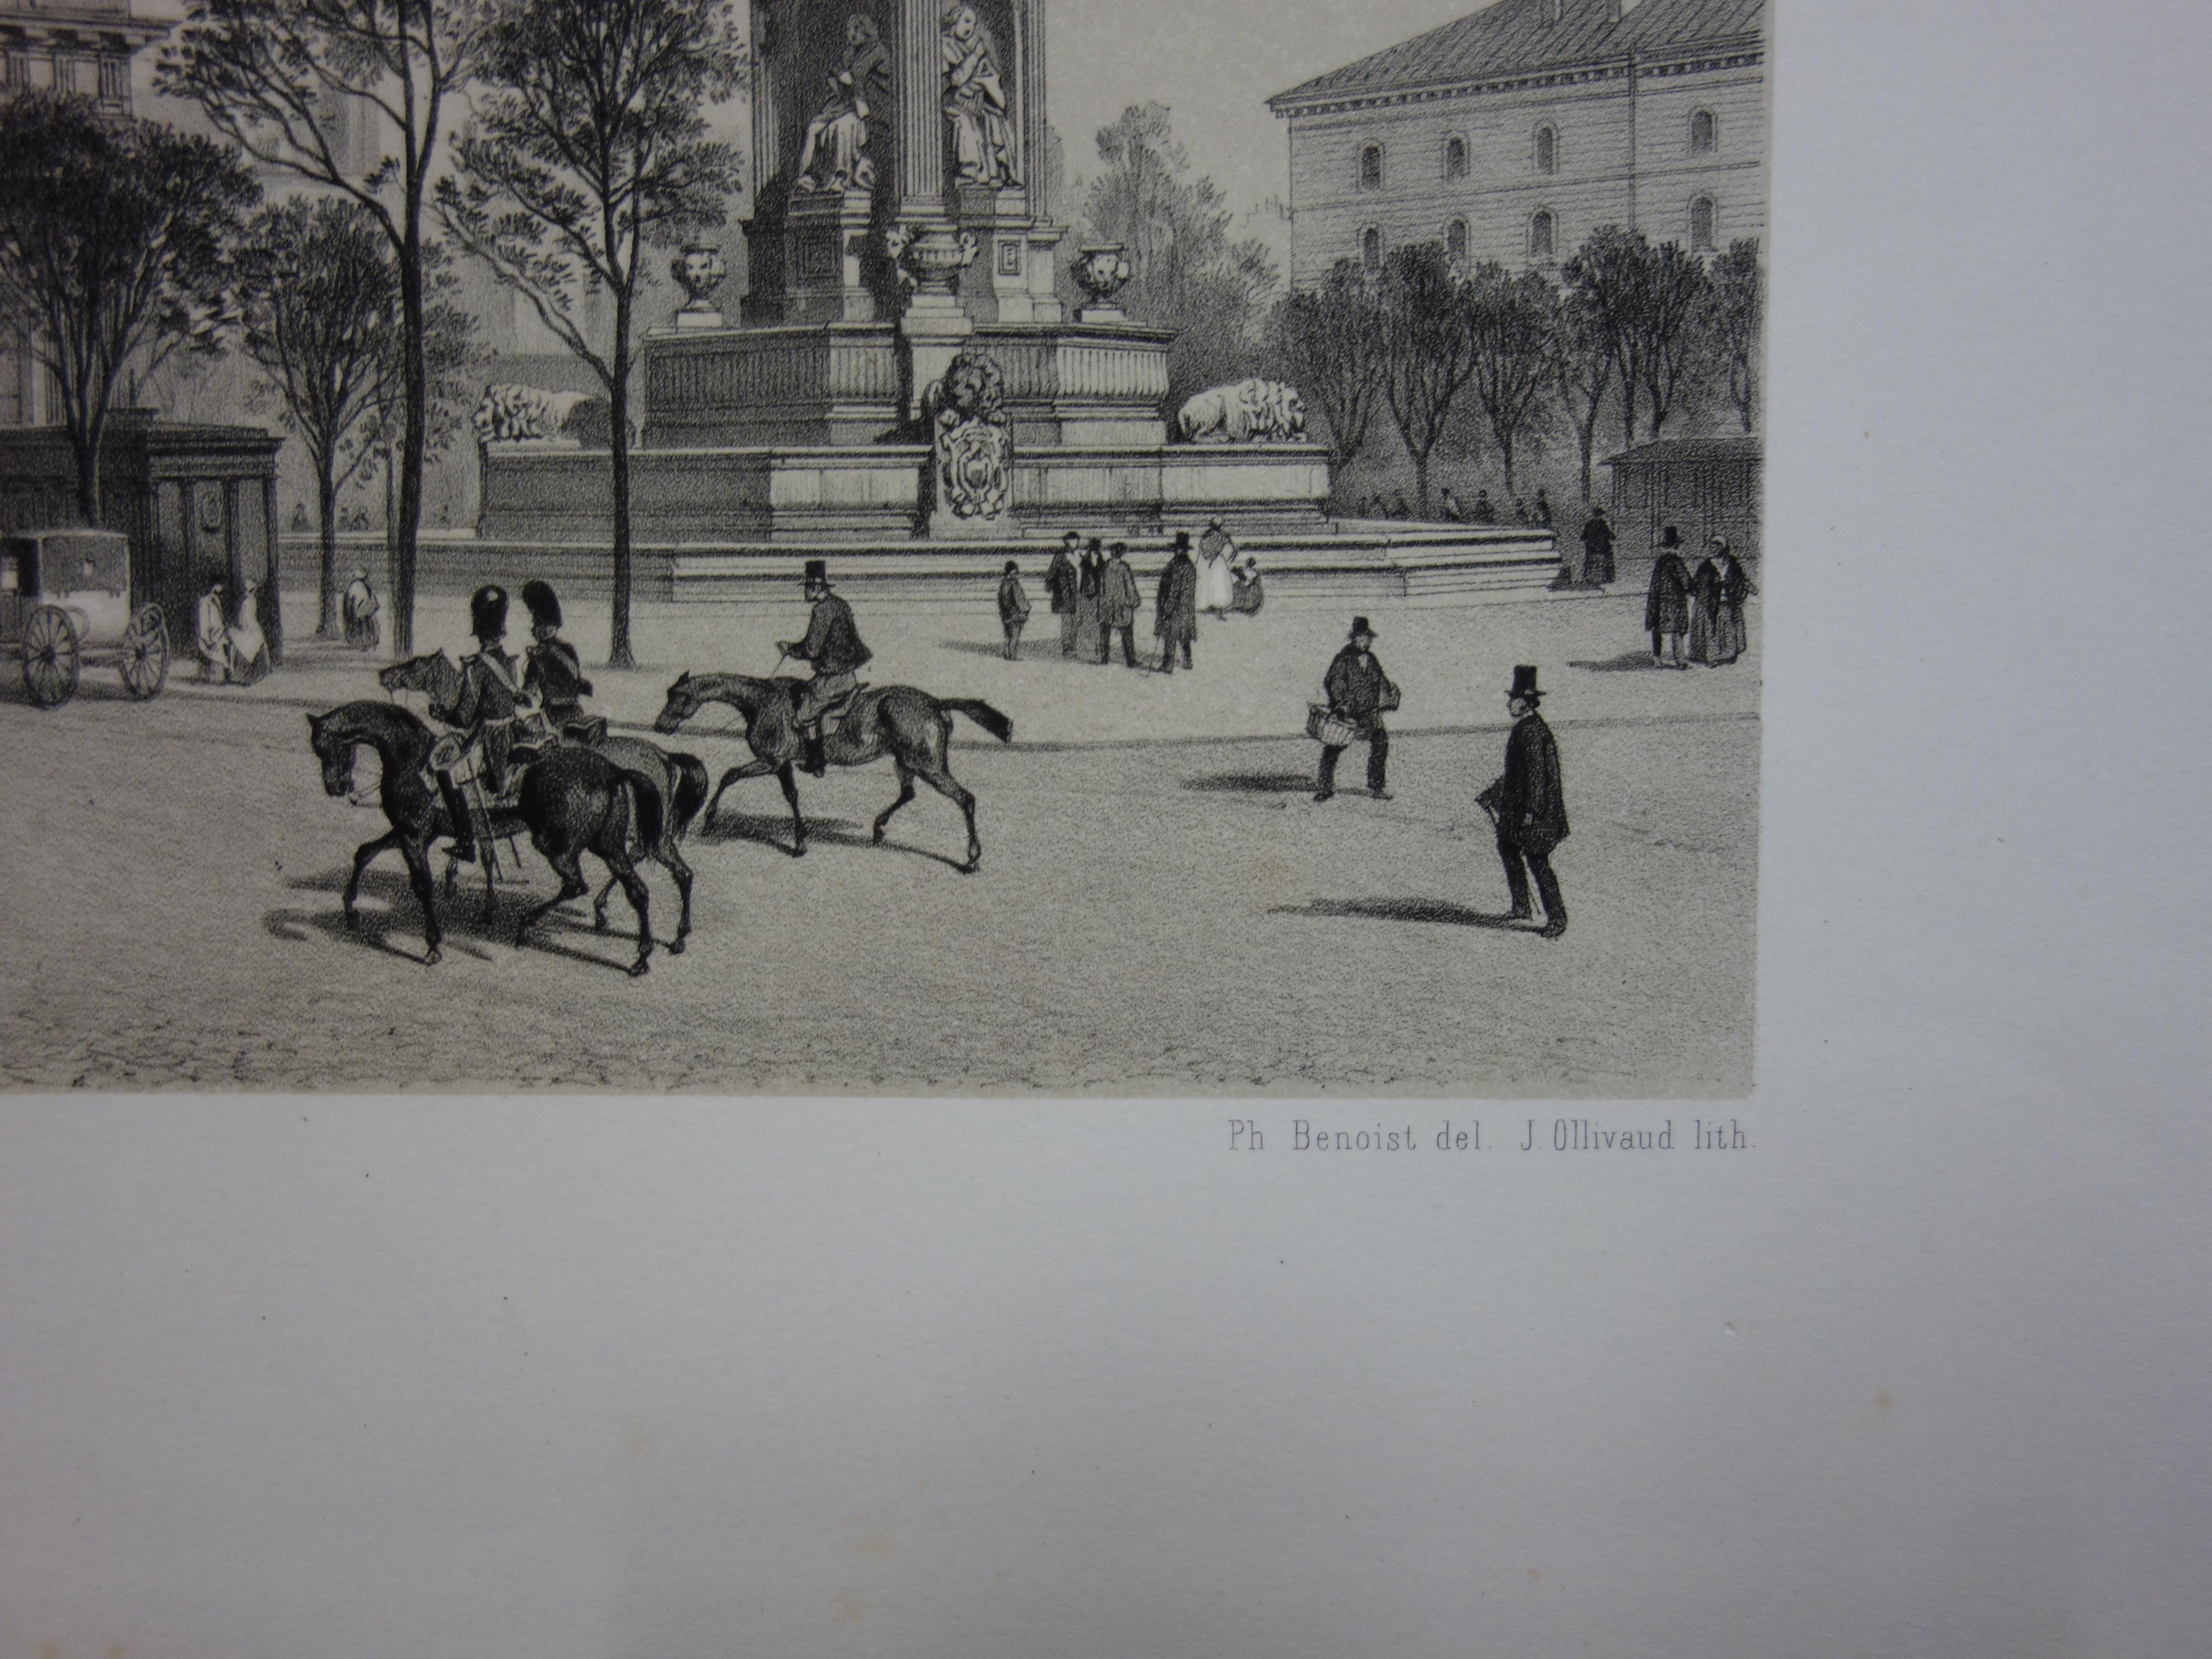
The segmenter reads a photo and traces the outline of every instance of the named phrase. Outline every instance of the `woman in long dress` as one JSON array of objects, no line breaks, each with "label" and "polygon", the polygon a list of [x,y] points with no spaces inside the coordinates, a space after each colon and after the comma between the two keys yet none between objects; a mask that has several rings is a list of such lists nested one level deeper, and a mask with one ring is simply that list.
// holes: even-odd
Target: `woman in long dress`
[{"label": "woman in long dress", "polygon": [[1218,520],[1212,520],[1198,544],[1201,558],[1197,586],[1197,610],[1217,616],[1226,614],[1233,600],[1236,545]]},{"label": "woman in long dress", "polygon": [[234,678],[239,684],[252,685],[267,676],[271,667],[268,646],[258,615],[259,580],[249,578],[245,580],[238,607],[238,613],[228,631]]}]

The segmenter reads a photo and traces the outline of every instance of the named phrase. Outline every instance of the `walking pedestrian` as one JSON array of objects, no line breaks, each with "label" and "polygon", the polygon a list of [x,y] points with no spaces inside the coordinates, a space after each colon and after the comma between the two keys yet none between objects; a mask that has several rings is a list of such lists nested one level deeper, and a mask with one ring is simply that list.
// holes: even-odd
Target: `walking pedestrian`
[{"label": "walking pedestrian", "polygon": [[1602,588],[1614,580],[1614,533],[1601,507],[1593,507],[1580,534],[1584,553],[1581,578],[1583,584]]},{"label": "walking pedestrian", "polygon": [[1065,659],[1076,655],[1077,602],[1079,583],[1077,560],[1081,544],[1079,536],[1072,530],[1064,535],[1061,545],[1054,553],[1045,578],[1050,610],[1059,618],[1060,653]]},{"label": "walking pedestrian", "polygon": [[1109,659],[1114,635],[1120,634],[1125,664],[1132,670],[1139,666],[1133,643],[1133,623],[1142,604],[1133,574],[1126,561],[1126,544],[1117,541],[1110,545],[1109,560],[1100,574],[1099,592],[1100,632],[1099,664],[1103,666]]},{"label": "walking pedestrian", "polygon": [[1650,635],[1654,664],[1662,664],[1662,637],[1667,637],[1673,660],[1663,665],[1677,669],[1687,669],[1683,656],[1684,636],[1689,629],[1689,572],[1679,552],[1681,539],[1678,527],[1669,524],[1662,531],[1648,591],[1644,624]]},{"label": "walking pedestrian", "polygon": [[1010,660],[1018,658],[1020,636],[1030,612],[1031,605],[1022,584],[1017,562],[1011,559],[1006,562],[998,592],[998,608],[1005,639],[1004,655]]},{"label": "walking pedestrian", "polygon": [[1192,646],[1196,630],[1198,576],[1191,557],[1188,534],[1178,532],[1171,556],[1160,577],[1156,595],[1155,634],[1160,647],[1160,672],[1173,673],[1178,648],[1186,669],[1192,668]]},{"label": "walking pedestrian", "polygon": [[[1370,649],[1376,637],[1365,616],[1354,617],[1346,643],[1331,661],[1323,682],[1330,712],[1354,728],[1354,740],[1368,744],[1367,786],[1370,795],[1379,801],[1393,799],[1387,788],[1388,734],[1382,716],[1400,705],[1400,690],[1388,678]],[[1325,802],[1334,795],[1336,765],[1346,744],[1324,744],[1314,799]]]},{"label": "walking pedestrian", "polygon": [[375,651],[380,643],[380,626],[378,620],[380,604],[368,581],[368,568],[357,566],[353,569],[352,579],[342,599],[343,637],[348,647],[366,651]]},{"label": "walking pedestrian", "polygon": [[1715,537],[1709,543],[1709,555],[1700,564],[1691,583],[1692,611],[1689,635],[1691,659],[1709,665],[1724,665],[1735,663],[1748,643],[1743,602],[1755,589],[1723,538]]},{"label": "walking pedestrian", "polygon": [[1076,643],[1079,655],[1085,661],[1097,660],[1101,648],[1100,602],[1101,583],[1105,562],[1101,540],[1091,538],[1084,554],[1078,574]]},{"label": "walking pedestrian", "polygon": [[1531,920],[1529,878],[1532,875],[1545,912],[1541,937],[1557,938],[1566,930],[1568,916],[1549,855],[1569,833],[1557,744],[1539,711],[1541,699],[1534,665],[1516,665],[1507,704],[1515,721],[1507,741],[1504,773],[1478,799],[1494,823],[1510,897],[1510,920]]}]

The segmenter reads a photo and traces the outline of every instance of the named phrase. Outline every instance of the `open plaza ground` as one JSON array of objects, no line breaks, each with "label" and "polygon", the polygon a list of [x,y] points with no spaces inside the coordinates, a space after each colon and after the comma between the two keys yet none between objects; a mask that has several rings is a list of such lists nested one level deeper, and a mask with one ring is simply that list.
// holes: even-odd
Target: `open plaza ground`
[{"label": "open plaza ground", "polygon": [[[873,847],[867,824],[896,792],[888,763],[799,781],[814,839],[799,860],[775,781],[739,784],[686,846],[697,880],[690,946],[629,980],[633,917],[617,893],[605,936],[579,904],[516,948],[513,924],[554,886],[531,851],[488,928],[474,871],[444,905],[445,960],[423,966],[421,921],[396,854],[370,870],[358,934],[343,928],[339,898],[354,847],[383,832],[381,815],[325,795],[303,714],[380,692],[370,660],[313,641],[311,595],[287,596],[295,645],[285,669],[253,689],[200,687],[180,662],[161,697],[135,704],[100,670],[60,711],[29,708],[12,673],[0,696],[0,753],[12,831],[0,852],[0,1079],[16,1087],[672,1090],[1088,1094],[1729,1096],[1749,1087],[1759,752],[1757,601],[1751,655],[1733,667],[1654,672],[1640,631],[1642,595],[1625,589],[1457,607],[1370,605],[1381,660],[1401,688],[1387,803],[1358,793],[1364,751],[1346,755],[1335,800],[1310,799],[1316,747],[1299,732],[1352,610],[1340,602],[1274,601],[1258,617],[1202,621],[1194,672],[1170,677],[1064,661],[1042,599],[1018,661],[1001,658],[993,605],[859,599],[873,682],[988,700],[1014,720],[1011,747],[959,724],[952,768],[978,799],[982,869],[963,876],[957,812],[926,789]],[[1505,884],[1478,793],[1499,770],[1508,721],[1503,692],[1516,661],[1538,665],[1562,757],[1572,834],[1555,857],[1573,924],[1557,941],[1504,924]],[[636,671],[589,670],[617,729],[643,732],[682,669],[766,673],[805,620],[795,583],[791,605],[640,605]],[[749,757],[733,714],[716,708],[673,740],[720,774]],[[416,647],[465,648],[465,599],[422,601]],[[570,600],[571,630],[590,665],[605,658],[604,605]],[[645,865],[656,936],[674,933],[677,895],[665,872]]]}]

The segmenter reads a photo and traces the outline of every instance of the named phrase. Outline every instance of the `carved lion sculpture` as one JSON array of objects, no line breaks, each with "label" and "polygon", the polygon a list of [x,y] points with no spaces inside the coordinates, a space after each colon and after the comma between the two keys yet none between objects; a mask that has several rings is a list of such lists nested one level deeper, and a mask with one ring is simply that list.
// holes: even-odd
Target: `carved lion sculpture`
[{"label": "carved lion sculpture", "polygon": [[1304,435],[1307,417],[1299,392],[1287,383],[1255,378],[1200,392],[1186,402],[1180,411],[1178,427],[1185,441],[1232,443],[1293,441]]},{"label": "carved lion sculpture", "polygon": [[608,428],[605,398],[580,392],[555,392],[528,386],[488,384],[473,416],[473,424],[480,443],[506,442],[568,437],[586,443],[605,441]]}]

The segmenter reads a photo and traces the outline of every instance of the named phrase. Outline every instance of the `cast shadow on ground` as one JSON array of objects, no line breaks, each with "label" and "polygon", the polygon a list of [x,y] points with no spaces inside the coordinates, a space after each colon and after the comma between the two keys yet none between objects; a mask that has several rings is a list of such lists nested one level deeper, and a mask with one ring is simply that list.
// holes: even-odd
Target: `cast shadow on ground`
[{"label": "cast shadow on ground", "polygon": [[[994,641],[976,640],[944,640],[939,642],[942,649],[962,654],[1005,659],[1003,640]],[[1024,640],[1018,646],[1017,660],[1060,660],[1063,656],[1055,634],[1053,637]]]},{"label": "cast shadow on ground", "polygon": [[[703,826],[694,831],[694,839],[704,846],[749,841],[762,844],[789,855],[793,854],[791,821],[787,813],[752,814],[718,811],[712,827]],[[874,842],[869,831],[850,819],[808,817],[805,821],[809,847],[819,843],[859,849],[908,853],[961,869],[960,860],[889,836],[880,843]]]},{"label": "cast shadow on ground", "polygon": [[1539,924],[1497,913],[1483,913],[1443,901],[1415,897],[1314,900],[1303,906],[1273,906],[1268,914],[1321,918],[1349,918],[1431,923],[1513,932],[1533,932]]},{"label": "cast shadow on ground", "polygon": [[1595,672],[1627,672],[1656,671],[1663,666],[1652,658],[1647,650],[1636,649],[1624,652],[1614,657],[1601,660],[1579,660],[1568,663],[1571,668]]},{"label": "cast shadow on ground", "polygon": [[[261,920],[269,937],[288,943],[301,942],[318,933],[336,943],[362,946],[407,962],[421,964],[424,951],[421,917],[404,867],[371,868],[362,878],[357,929],[347,929],[340,901],[348,876],[343,868],[294,879],[286,884],[294,891],[330,895],[328,907],[270,909]],[[448,895],[440,880],[438,896],[443,950],[490,962],[497,950],[515,951],[514,931],[526,913],[554,890],[541,880],[537,890],[502,881],[495,914],[488,924],[483,916],[483,886],[465,872],[456,890]],[[589,897],[544,916],[521,949],[627,974],[631,957],[611,958],[559,943],[562,934],[593,935]],[[627,946],[635,944],[635,918],[618,890],[613,896],[606,938]]]},{"label": "cast shadow on ground", "polygon": [[1261,795],[1309,793],[1315,790],[1317,780],[1312,772],[1218,773],[1185,779],[1181,787],[1190,792]]}]

